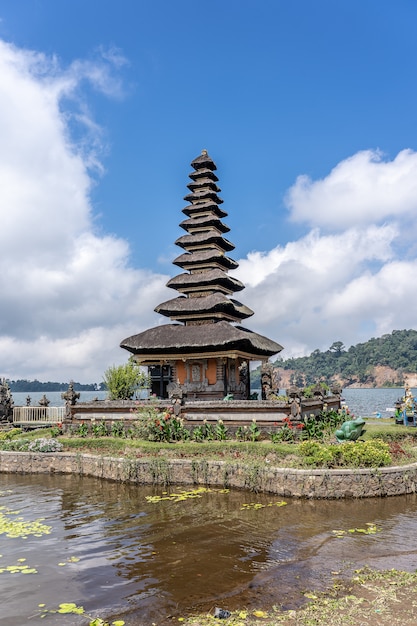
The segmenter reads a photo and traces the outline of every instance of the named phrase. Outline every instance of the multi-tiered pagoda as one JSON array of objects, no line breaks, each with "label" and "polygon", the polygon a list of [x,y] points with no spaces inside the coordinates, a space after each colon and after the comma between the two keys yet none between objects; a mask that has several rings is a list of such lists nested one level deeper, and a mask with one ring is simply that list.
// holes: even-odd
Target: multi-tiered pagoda
[{"label": "multi-tiered pagoda", "polygon": [[153,390],[159,397],[167,397],[174,390],[179,390],[192,399],[216,400],[228,396],[238,399],[250,399],[249,361],[263,361],[282,350],[282,346],[263,336],[238,326],[241,321],[253,315],[253,311],[230,296],[245,288],[240,281],[228,275],[228,271],[237,268],[238,264],[227,255],[235,247],[224,235],[231,229],[221,220],[228,214],[219,207],[224,202],[219,197],[218,179],[215,173],[216,166],[205,150],[191,164],[194,170],[189,176],[191,181],[188,185],[190,192],[184,199],[190,203],[182,211],[188,217],[179,224],[187,233],[174,242],[185,251],[172,262],[185,271],[170,280],[167,285],[181,295],[157,306],[155,311],[171,319],[172,323],[158,326],[123,340],[120,345],[132,353],[139,364],[149,366],[153,384]]}]

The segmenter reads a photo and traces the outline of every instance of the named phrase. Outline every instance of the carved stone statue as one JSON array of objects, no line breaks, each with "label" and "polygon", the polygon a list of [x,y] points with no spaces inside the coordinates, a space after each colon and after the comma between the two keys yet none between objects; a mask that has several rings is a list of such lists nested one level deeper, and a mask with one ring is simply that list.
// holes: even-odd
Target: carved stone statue
[{"label": "carved stone statue", "polygon": [[340,429],[336,430],[335,435],[338,442],[341,443],[347,441],[355,441],[359,439],[365,432],[364,426],[366,421],[360,417],[353,420],[346,421],[341,425]]},{"label": "carved stone statue", "polygon": [[66,401],[66,404],[72,405],[72,406],[76,404],[77,401],[80,397],[80,393],[74,391],[74,385],[73,381],[70,381],[69,386],[67,391],[61,394],[61,398]]},{"label": "carved stone statue", "polygon": [[12,421],[14,401],[8,384],[5,378],[0,379],[0,421]]},{"label": "carved stone statue", "polygon": [[173,406],[173,411],[175,416],[179,416],[181,412],[181,407],[184,401],[184,397],[186,394],[182,386],[178,383],[174,384],[175,383],[169,383],[167,387],[168,395],[172,402]]},{"label": "carved stone statue", "polygon": [[277,370],[271,363],[267,362],[262,364],[261,369],[261,385],[262,399],[267,400],[276,395],[278,391],[279,379],[277,372]]},{"label": "carved stone statue", "polygon": [[330,389],[331,393],[336,396],[340,396],[342,393],[342,388],[340,384],[336,382],[335,382],[331,385]]},{"label": "carved stone statue", "polygon": [[50,403],[50,400],[46,397],[45,393],[39,401],[39,406],[44,407],[48,407]]}]

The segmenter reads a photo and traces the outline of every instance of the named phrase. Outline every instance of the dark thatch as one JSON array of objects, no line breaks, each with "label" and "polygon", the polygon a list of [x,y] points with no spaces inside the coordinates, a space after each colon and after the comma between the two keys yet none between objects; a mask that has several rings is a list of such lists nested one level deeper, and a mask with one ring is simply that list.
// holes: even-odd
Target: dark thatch
[{"label": "dark thatch", "polygon": [[197,202],[209,200],[213,201],[218,205],[223,203],[223,200],[219,198],[215,192],[207,188],[202,188],[186,195],[183,199],[192,203]]},{"label": "dark thatch", "polygon": [[269,357],[278,353],[283,349],[281,345],[263,336],[244,328],[232,325],[225,321],[221,321],[217,323],[197,326],[185,326],[178,324],[161,325],[130,337],[123,340],[120,345],[132,353],[144,357],[162,353],[175,356],[176,352],[187,353],[195,355],[203,351],[215,353],[220,351],[235,350],[251,355],[253,359]]},{"label": "dark thatch", "polygon": [[213,160],[209,156],[206,150],[203,150],[201,154],[196,158],[192,161],[191,165],[195,170],[208,169],[213,171],[218,169],[217,168]]},{"label": "dark thatch", "polygon": [[248,307],[237,301],[229,298],[220,292],[216,292],[206,296],[192,298],[181,296],[162,303],[155,307],[156,312],[168,317],[175,319],[179,316],[183,318],[186,313],[187,318],[192,319],[194,314],[200,317],[203,313],[209,319],[215,314],[224,314],[228,319],[232,318],[236,321],[244,319],[253,315],[253,311]]},{"label": "dark thatch", "polygon": [[194,191],[203,188],[207,188],[217,193],[221,192],[221,189],[217,186],[215,182],[208,178],[200,178],[196,181],[191,182],[187,185],[188,189],[193,192]]},{"label": "dark thatch", "polygon": [[199,233],[184,235],[178,238],[175,242],[175,244],[187,250],[195,246],[206,247],[209,245],[216,245],[224,251],[232,251],[235,247],[231,242],[221,236],[218,232],[212,229],[206,231]]},{"label": "dark thatch", "polygon": [[173,264],[174,264],[184,269],[191,269],[198,266],[213,264],[218,265],[227,270],[238,268],[238,263],[229,257],[223,254],[217,249],[198,251],[183,254],[174,259]]},{"label": "dark thatch", "polygon": [[244,289],[244,284],[219,269],[215,269],[197,273],[184,273],[172,278],[168,281],[167,286],[181,291],[185,288],[190,287],[217,287],[220,291],[222,287],[231,292],[236,292]]},{"label": "dark thatch", "polygon": [[193,215],[201,213],[211,213],[216,216],[220,218],[226,217],[228,214],[219,207],[216,203],[209,199],[201,202],[188,205],[182,209],[183,213],[190,217]]},{"label": "dark thatch", "polygon": [[201,168],[200,170],[194,171],[189,174],[189,178],[193,180],[197,180],[203,178],[208,178],[214,182],[218,182],[219,179],[213,171],[206,168]]},{"label": "dark thatch", "polygon": [[188,219],[182,221],[179,226],[188,232],[194,229],[205,227],[213,227],[219,231],[223,233],[229,232],[230,228],[223,222],[217,217],[212,215],[207,215],[200,217],[192,217]]}]

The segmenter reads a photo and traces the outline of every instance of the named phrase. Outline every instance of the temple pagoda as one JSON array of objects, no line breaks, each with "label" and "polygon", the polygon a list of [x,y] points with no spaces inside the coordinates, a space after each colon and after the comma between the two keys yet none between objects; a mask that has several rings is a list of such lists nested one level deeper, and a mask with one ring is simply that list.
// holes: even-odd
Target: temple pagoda
[{"label": "temple pagoda", "polygon": [[191,164],[193,170],[189,177],[192,181],[187,185],[190,192],[184,198],[189,204],[182,210],[186,217],[179,225],[186,233],[174,242],[184,251],[172,262],[184,271],[171,279],[166,285],[181,295],[157,305],[155,311],[169,318],[173,323],[158,326],[123,340],[120,345],[133,354],[137,363],[149,367],[152,383],[152,391],[162,398],[180,392],[191,399],[216,400],[229,396],[235,399],[250,399],[249,361],[264,361],[282,350],[282,346],[267,338],[237,325],[243,320],[254,314],[252,310],[230,296],[244,289],[244,284],[227,273],[238,267],[238,263],[227,255],[235,247],[224,235],[231,229],[221,220],[228,215],[220,206],[224,201],[218,196],[220,189],[217,184],[216,165],[205,150]]}]

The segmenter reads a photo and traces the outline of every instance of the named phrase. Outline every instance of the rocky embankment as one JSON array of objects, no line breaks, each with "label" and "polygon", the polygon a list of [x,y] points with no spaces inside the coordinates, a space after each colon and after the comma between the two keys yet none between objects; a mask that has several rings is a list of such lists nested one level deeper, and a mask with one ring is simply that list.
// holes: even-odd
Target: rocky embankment
[{"label": "rocky embankment", "polygon": [[[367,380],[364,382],[354,381],[356,382],[348,381],[341,377],[335,377],[335,381],[341,384],[342,388],[377,388],[391,385],[396,386],[402,386],[405,382],[412,388],[417,387],[417,373],[413,372],[405,372],[401,370],[395,370],[387,366],[374,366],[371,371]],[[280,388],[285,389],[291,386],[294,375],[299,375],[299,371],[289,370],[281,368],[277,368],[280,376]]]}]

